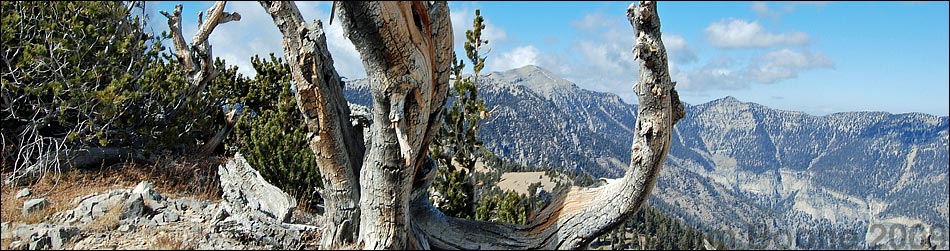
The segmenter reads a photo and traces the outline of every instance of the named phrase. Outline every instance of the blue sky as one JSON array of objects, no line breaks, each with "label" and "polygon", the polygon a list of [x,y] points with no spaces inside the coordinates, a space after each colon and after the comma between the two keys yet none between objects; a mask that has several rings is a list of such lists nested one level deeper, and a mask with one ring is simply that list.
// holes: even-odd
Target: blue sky
[{"label": "blue sky", "polygon": [[[693,105],[728,96],[780,109],[801,111],[816,115],[850,111],[884,111],[894,113],[918,112],[946,116],[950,107],[950,46],[948,2],[660,2],[658,6],[665,43],[669,53],[671,73],[683,100]],[[457,50],[461,56],[464,30],[470,28],[475,8],[480,9],[489,26],[482,36],[490,41],[487,71],[502,71],[530,64],[541,66],[587,89],[618,94],[629,103],[637,103],[631,88],[637,74],[630,50],[633,43],[632,29],[624,14],[630,2],[490,2],[450,2]],[[243,73],[252,74],[249,59],[252,54],[282,53],[279,34],[268,14],[255,2],[229,2],[225,10],[240,12],[243,20],[218,26],[210,38],[215,55],[241,67]],[[352,45],[343,36],[338,21],[327,28],[329,46],[339,73],[351,79],[365,77],[359,57]],[[196,29],[195,13],[211,6],[212,2],[182,2],[186,39],[190,40]],[[330,2],[299,2],[298,6],[307,20],[322,19],[325,25],[329,17]],[[158,10],[171,11],[177,2],[153,2],[148,6],[155,31],[168,29]]]}]

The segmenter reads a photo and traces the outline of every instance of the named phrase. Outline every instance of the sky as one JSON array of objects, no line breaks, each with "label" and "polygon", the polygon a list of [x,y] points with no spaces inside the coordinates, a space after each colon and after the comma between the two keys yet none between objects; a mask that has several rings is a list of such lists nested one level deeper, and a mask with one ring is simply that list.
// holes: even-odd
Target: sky
[{"label": "sky", "polygon": [[[658,6],[663,41],[668,53],[671,76],[683,101],[689,104],[700,104],[727,96],[783,110],[801,111],[814,115],[856,111],[883,111],[897,114],[912,111],[947,117],[950,107],[949,2],[661,2]],[[457,55],[463,56],[464,31],[471,28],[476,8],[487,21],[483,39],[490,40],[486,71],[503,71],[528,65],[536,65],[549,70],[586,89],[617,94],[630,104],[638,102],[632,90],[637,70],[632,55],[633,31],[625,15],[630,2],[578,2],[562,1],[540,2],[468,2],[454,1],[449,3]],[[242,20],[219,25],[209,38],[215,55],[238,67],[245,75],[254,75],[249,58],[254,55],[283,54],[279,33],[271,18],[257,2],[228,2],[225,11],[241,13]],[[365,78],[362,63],[353,45],[343,35],[339,20],[328,26],[331,2],[297,2],[306,21],[321,19],[325,26],[329,47],[337,71],[348,79]],[[175,4],[183,3],[183,31],[188,42],[197,29],[197,12],[207,10],[214,2],[149,2],[147,9],[151,27],[157,34],[168,27],[159,10],[172,11]]]}]

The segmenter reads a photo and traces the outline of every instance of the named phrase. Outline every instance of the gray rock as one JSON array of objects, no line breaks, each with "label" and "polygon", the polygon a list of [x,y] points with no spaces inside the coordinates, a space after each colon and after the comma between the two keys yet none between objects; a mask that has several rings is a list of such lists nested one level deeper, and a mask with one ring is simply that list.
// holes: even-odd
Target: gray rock
[{"label": "gray rock", "polygon": [[31,250],[50,249],[51,245],[51,241],[49,237],[45,236],[41,236],[43,237],[38,237],[30,241],[29,245],[29,249]]},{"label": "gray rock", "polygon": [[255,210],[263,213],[284,223],[289,220],[292,212],[296,205],[295,199],[278,188],[270,184],[255,170],[251,167],[240,153],[236,153],[234,158],[218,168],[218,173],[220,178],[222,191],[223,192],[222,199],[232,207],[241,211],[248,210]]},{"label": "gray rock", "polygon": [[164,214],[157,214],[151,217],[151,221],[152,221],[158,224],[164,224],[165,222],[164,218]]},{"label": "gray rock", "polygon": [[96,217],[102,216],[110,209],[114,206],[116,206],[128,199],[129,191],[124,189],[115,189],[92,195],[87,195],[76,199],[74,202],[79,204],[75,208],[65,213],[67,217],[64,222],[72,223],[78,221],[86,224]]},{"label": "gray rock", "polygon": [[34,232],[34,227],[31,225],[18,225],[12,232],[12,234],[15,239],[28,240],[32,236],[35,231]]},{"label": "gray rock", "polygon": [[173,210],[170,210],[163,213],[165,221],[168,222],[175,222],[179,220],[180,218],[180,214]]},{"label": "gray rock", "polygon": [[79,233],[79,229],[76,227],[55,227],[47,231],[52,249],[61,249],[64,244]]},{"label": "gray rock", "polygon": [[94,193],[92,194],[90,194],[79,197],[73,198],[75,199],[71,200],[71,204],[78,204],[90,198],[99,195]]},{"label": "gray rock", "polygon": [[176,210],[180,211],[193,210],[200,210],[201,208],[201,203],[200,203],[196,200],[193,198],[187,197],[185,198],[181,198],[175,201],[175,206]]},{"label": "gray rock", "polygon": [[123,224],[118,227],[118,230],[122,232],[127,232],[131,230],[131,226],[127,224]]},{"label": "gray rock", "polygon": [[15,237],[17,238],[22,242],[15,245],[11,245],[11,249],[14,249],[27,247],[30,249],[61,249],[63,245],[75,236],[79,234],[79,228],[77,227],[52,225],[53,224],[37,224],[35,225],[26,225],[18,226],[14,233]]},{"label": "gray rock", "polygon": [[12,241],[9,248],[11,250],[26,250],[28,246],[27,242],[22,240],[18,240],[16,241]]},{"label": "gray rock", "polygon": [[145,206],[152,210],[159,210],[167,206],[163,203],[164,199],[160,193],[153,189],[151,183],[146,181],[142,181],[132,190],[131,194],[139,194],[142,196]]},{"label": "gray rock", "polygon": [[28,188],[24,188],[22,189],[16,193],[15,198],[23,198],[28,196],[31,195],[31,190]]},{"label": "gray rock", "polygon": [[22,211],[23,215],[27,215],[36,211],[44,209],[50,204],[49,201],[44,198],[38,198],[36,199],[32,199],[24,202]]},{"label": "gray rock", "polygon": [[141,216],[145,208],[143,196],[142,194],[133,193],[123,202],[122,207],[122,214],[120,219],[127,219]]},{"label": "gray rock", "polygon": [[9,230],[10,226],[10,223],[8,222],[2,222],[2,224],[0,224],[0,239],[7,239],[12,238],[12,234]]},{"label": "gray rock", "polygon": [[152,220],[159,224],[166,223],[175,222],[179,220],[180,218],[180,214],[173,210],[169,210],[162,213],[156,215],[152,217]]},{"label": "gray rock", "polygon": [[225,208],[220,206],[217,206],[217,204],[213,204],[205,208],[205,218],[210,221],[213,222],[218,222],[224,220],[229,214]]}]

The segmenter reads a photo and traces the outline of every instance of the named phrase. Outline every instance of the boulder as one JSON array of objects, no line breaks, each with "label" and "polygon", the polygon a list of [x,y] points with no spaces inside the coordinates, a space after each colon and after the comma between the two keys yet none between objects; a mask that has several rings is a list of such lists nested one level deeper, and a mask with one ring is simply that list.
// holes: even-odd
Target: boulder
[{"label": "boulder", "polygon": [[121,215],[120,219],[127,219],[141,216],[144,210],[145,206],[143,196],[142,194],[132,193],[122,204]]},{"label": "boulder", "polygon": [[146,181],[142,181],[132,190],[132,194],[138,194],[142,197],[144,205],[151,210],[157,210],[161,209],[165,207],[164,200],[163,196],[160,193],[153,189],[151,183]]},{"label": "boulder", "polygon": [[[13,234],[19,239],[20,243],[15,246],[26,247],[32,250],[45,249],[61,249],[63,245],[71,239],[79,234],[79,228],[70,226],[61,226],[41,223],[41,224],[18,226]],[[13,248],[14,244],[10,246]]]},{"label": "boulder", "polygon": [[75,208],[64,213],[65,216],[64,223],[72,223],[76,222],[87,223],[91,221],[95,218],[103,215],[114,206],[122,205],[130,196],[129,190],[124,189],[114,189],[100,193],[79,197],[74,200],[74,203],[79,203]]},{"label": "boulder", "polygon": [[218,171],[223,194],[222,199],[234,209],[242,211],[247,210],[257,211],[276,219],[280,222],[288,222],[293,211],[296,205],[295,199],[275,186],[268,183],[256,170],[251,167],[239,152],[234,157],[224,165],[218,167]]},{"label": "boulder", "polygon": [[25,201],[23,205],[22,214],[25,215],[44,209],[50,205],[49,201],[44,198],[35,198],[37,199],[33,199]]},{"label": "boulder", "polygon": [[47,233],[52,249],[61,249],[64,244],[79,233],[79,229],[76,227],[66,227],[59,226],[48,229]]},{"label": "boulder", "polygon": [[16,193],[15,198],[20,199],[18,198],[23,198],[28,196],[31,195],[31,190],[28,188],[23,188]]}]

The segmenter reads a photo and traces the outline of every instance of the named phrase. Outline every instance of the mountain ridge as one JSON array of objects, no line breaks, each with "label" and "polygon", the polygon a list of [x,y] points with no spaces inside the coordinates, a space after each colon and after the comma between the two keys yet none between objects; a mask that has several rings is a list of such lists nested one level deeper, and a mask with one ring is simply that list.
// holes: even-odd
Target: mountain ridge
[{"label": "mountain ridge", "polygon": [[[923,113],[849,112],[815,115],[802,112],[781,110],[728,96],[705,103],[685,106],[688,115],[675,126],[669,154],[654,191],[653,203],[668,204],[674,214],[692,224],[704,226],[706,230],[722,229],[736,233],[748,233],[752,225],[762,224],[775,231],[834,231],[862,236],[852,245],[800,245],[793,241],[779,247],[824,248],[854,248],[873,247],[865,239],[869,226],[883,222],[920,223],[948,226],[948,195],[947,167],[948,117]],[[498,73],[494,72],[479,77],[479,93],[492,113],[482,126],[479,137],[491,152],[515,163],[539,165],[589,173],[597,177],[619,177],[629,164],[632,135],[637,113],[636,105],[626,103],[615,94],[585,90],[535,65]],[[357,90],[348,84],[348,100],[355,103]],[[757,240],[746,237],[739,240],[755,245]],[[368,93],[363,100],[369,104]]]}]

